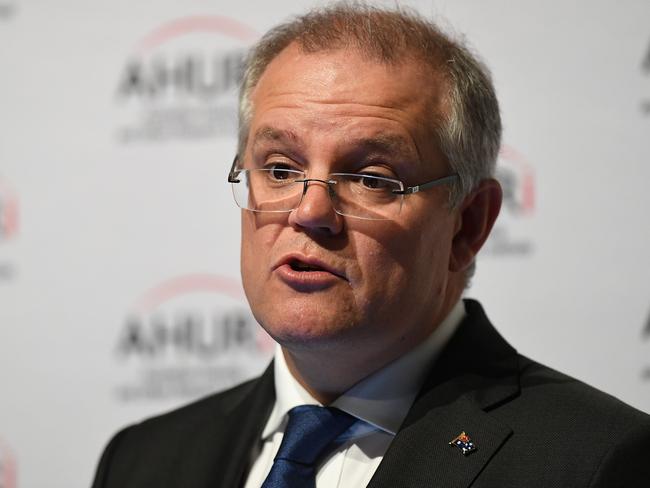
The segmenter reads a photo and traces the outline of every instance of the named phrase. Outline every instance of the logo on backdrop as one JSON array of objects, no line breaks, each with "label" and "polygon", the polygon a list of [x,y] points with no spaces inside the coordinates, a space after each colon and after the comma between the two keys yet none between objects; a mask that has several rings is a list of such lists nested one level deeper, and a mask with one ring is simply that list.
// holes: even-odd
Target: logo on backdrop
[{"label": "logo on backdrop", "polygon": [[119,120],[117,131],[118,139],[124,143],[141,142],[155,142],[171,140],[192,140],[221,137],[231,137],[236,134],[237,114],[237,90],[242,74],[243,62],[249,45],[257,39],[258,33],[239,21],[224,16],[197,16],[177,19],[157,27],[143,37],[137,44],[121,70],[116,90],[117,120]]},{"label": "logo on backdrop", "polygon": [[[16,2],[4,0],[0,0],[0,22],[4,20],[10,20],[16,13],[17,7]],[[0,488],[2,488],[1,484]]]},{"label": "logo on backdrop", "polygon": [[[0,248],[6,243],[13,240],[16,236],[18,231],[19,215],[19,208],[18,199],[15,192],[8,182],[0,178]],[[0,282],[11,279],[14,274],[14,267],[11,262],[0,259]]]},{"label": "logo on backdrop", "polygon": [[529,255],[533,250],[533,244],[528,228],[535,209],[535,180],[532,166],[523,155],[513,148],[505,145],[500,150],[497,166],[496,176],[503,189],[503,204],[500,214],[482,253],[492,255]]},{"label": "logo on backdrop", "polygon": [[[650,311],[649,311],[644,327],[642,334],[642,338],[646,343],[650,343]],[[650,364],[648,364],[642,372],[642,376],[646,381],[650,381]]]},{"label": "logo on backdrop", "polygon": [[[649,43],[644,57],[642,61],[641,67],[642,75],[643,73],[650,82],[650,43]],[[647,98],[641,101],[641,109],[643,114],[650,117],[650,94]]]},{"label": "logo on backdrop", "polygon": [[17,486],[16,480],[17,476],[16,463],[14,455],[7,445],[0,440],[0,488],[16,488]]},{"label": "logo on backdrop", "polygon": [[190,399],[226,388],[260,373],[268,363],[273,353],[273,342],[256,322],[248,308],[239,281],[214,274],[194,274],[175,277],[153,287],[136,300],[123,322],[115,347],[115,360],[124,375],[116,389],[118,398],[125,402],[145,400]]}]

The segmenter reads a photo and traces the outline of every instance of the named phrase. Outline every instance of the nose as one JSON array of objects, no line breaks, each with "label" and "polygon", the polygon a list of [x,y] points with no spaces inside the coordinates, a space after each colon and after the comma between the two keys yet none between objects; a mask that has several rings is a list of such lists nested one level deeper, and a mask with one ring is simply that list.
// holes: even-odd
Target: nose
[{"label": "nose", "polygon": [[316,231],[321,233],[334,235],[340,233],[343,227],[343,217],[334,211],[330,194],[331,190],[330,185],[326,180],[309,179],[303,184],[305,185],[301,201],[298,207],[289,214],[289,225]]}]

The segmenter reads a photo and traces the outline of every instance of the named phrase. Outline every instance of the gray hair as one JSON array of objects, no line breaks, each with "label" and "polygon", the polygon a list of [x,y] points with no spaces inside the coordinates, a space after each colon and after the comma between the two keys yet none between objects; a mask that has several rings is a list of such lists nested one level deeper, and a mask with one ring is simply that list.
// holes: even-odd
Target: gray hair
[{"label": "gray hair", "polygon": [[355,49],[372,59],[385,64],[398,64],[406,59],[422,62],[443,77],[447,92],[443,99],[444,113],[432,113],[431,124],[439,146],[451,169],[459,175],[458,182],[451,187],[450,206],[455,207],[484,179],[494,174],[501,136],[501,122],[498,103],[489,71],[477,57],[462,43],[453,40],[436,26],[416,13],[402,9],[388,10],[362,4],[344,2],[310,12],[278,26],[268,31],[253,48],[246,61],[239,102],[239,153],[243,155],[253,111],[251,94],[269,63],[284,49],[295,41],[306,54],[334,49]]}]

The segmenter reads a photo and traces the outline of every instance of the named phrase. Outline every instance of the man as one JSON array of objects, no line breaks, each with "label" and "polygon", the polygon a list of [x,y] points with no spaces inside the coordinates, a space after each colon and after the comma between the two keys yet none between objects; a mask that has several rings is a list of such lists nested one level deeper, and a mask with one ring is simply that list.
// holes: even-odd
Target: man
[{"label": "man", "polygon": [[365,7],[340,5],[311,13],[271,31],[256,46],[249,60],[241,92],[239,150],[229,177],[237,203],[242,209],[242,278],[255,318],[280,345],[272,365],[259,379],[124,430],[109,443],[98,469],[94,487],[453,487],[606,487],[645,483],[650,479],[650,418],[615,399],[519,355],[495,332],[478,303],[461,300],[475,257],[488,236],[499,211],[502,190],[492,176],[499,146],[501,127],[495,94],[486,69],[464,48],[415,15]]}]

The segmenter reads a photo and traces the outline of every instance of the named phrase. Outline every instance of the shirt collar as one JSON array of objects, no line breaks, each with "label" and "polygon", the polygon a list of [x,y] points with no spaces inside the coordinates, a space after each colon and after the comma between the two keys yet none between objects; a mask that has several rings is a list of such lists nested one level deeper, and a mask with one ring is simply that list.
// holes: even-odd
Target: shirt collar
[{"label": "shirt collar", "polygon": [[[404,355],[363,379],[335,400],[331,405],[340,409],[392,435],[397,432],[423,383],[426,375],[435,360],[453,334],[465,315],[464,305],[461,299],[447,316],[423,342]],[[283,426],[287,412],[295,406],[307,404],[320,405],[299,383],[290,373],[279,344],[274,354],[274,376],[276,395],[276,402],[262,434],[264,440]]]}]

